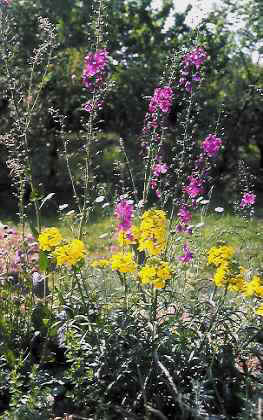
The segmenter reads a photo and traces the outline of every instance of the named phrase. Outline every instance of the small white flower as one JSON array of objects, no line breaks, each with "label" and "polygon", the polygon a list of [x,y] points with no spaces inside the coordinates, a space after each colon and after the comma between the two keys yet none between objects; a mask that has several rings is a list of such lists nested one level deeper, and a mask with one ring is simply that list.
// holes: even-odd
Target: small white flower
[{"label": "small white flower", "polygon": [[199,228],[200,228],[204,226],[205,225],[202,221],[201,223],[199,223],[194,227]]},{"label": "small white flower", "polygon": [[137,208],[143,208],[144,204],[144,202],[145,201],[141,200],[139,201],[137,206],[139,207]]},{"label": "small white flower", "polygon": [[214,210],[219,213],[220,213],[224,212],[224,208],[222,207],[216,207]]},{"label": "small white flower", "polygon": [[63,205],[59,205],[59,210],[61,211],[67,208],[68,206],[68,204],[61,204]]},{"label": "small white flower", "polygon": [[100,195],[102,196],[98,196],[95,200],[96,203],[100,203],[104,201],[105,197],[106,196]]}]

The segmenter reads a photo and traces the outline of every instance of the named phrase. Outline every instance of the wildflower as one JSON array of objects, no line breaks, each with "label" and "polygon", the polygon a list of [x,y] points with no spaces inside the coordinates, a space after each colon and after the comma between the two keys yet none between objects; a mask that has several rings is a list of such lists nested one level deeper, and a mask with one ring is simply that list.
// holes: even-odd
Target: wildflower
[{"label": "wildflower", "polygon": [[193,92],[192,91],[192,85],[190,81],[186,81],[185,86],[185,90],[189,93]]},{"label": "wildflower", "polygon": [[155,259],[150,259],[144,267],[139,271],[138,275],[143,285],[144,284],[151,284],[156,288],[161,288],[165,287],[165,282],[171,278],[172,276],[172,272],[168,262],[164,261],[154,258]]},{"label": "wildflower", "polygon": [[263,297],[263,286],[261,280],[259,276],[255,275],[250,282],[247,283],[244,289],[243,294],[247,297],[253,297],[254,295],[258,297]]},{"label": "wildflower", "polygon": [[167,172],[168,168],[168,167],[164,162],[163,164],[159,163],[153,166],[153,175],[157,177],[158,177],[162,174],[165,174]]},{"label": "wildflower", "polygon": [[53,227],[49,228],[47,228],[42,231],[38,237],[39,247],[42,251],[50,251],[61,243],[62,239],[62,236],[60,232],[57,228]]},{"label": "wildflower", "polygon": [[126,200],[121,200],[117,205],[115,209],[115,215],[120,221],[119,225],[117,227],[118,231],[127,231],[130,229],[133,210],[133,206],[130,201]]},{"label": "wildflower", "polygon": [[234,292],[243,292],[245,288],[246,284],[243,276],[242,273],[240,273],[230,278],[228,288],[229,291]]},{"label": "wildflower", "polygon": [[125,253],[127,254],[120,253],[113,255],[112,256],[111,262],[112,270],[116,270],[122,273],[131,273],[135,271],[136,271],[137,266],[134,260],[133,255],[131,252]]},{"label": "wildflower", "polygon": [[56,258],[57,265],[64,265],[64,264],[70,267],[75,265],[83,259],[85,254],[85,248],[84,243],[80,240],[77,239],[73,240],[69,243],[65,245],[58,247],[54,250],[53,254]]},{"label": "wildflower", "polygon": [[184,64],[184,68],[187,69],[192,66],[193,66],[198,70],[207,58],[208,56],[204,49],[201,47],[197,47],[197,48],[190,52],[185,55],[183,59]]},{"label": "wildflower", "polygon": [[0,0],[0,4],[1,3],[6,6],[9,6],[11,4],[12,0]]},{"label": "wildflower", "polygon": [[202,194],[203,190],[202,184],[203,182],[203,180],[194,176],[187,177],[190,182],[189,185],[184,188],[184,191],[192,198],[194,198],[201,194]]},{"label": "wildflower", "polygon": [[192,80],[196,81],[200,81],[201,79],[200,73],[196,73],[192,76]]},{"label": "wildflower", "polygon": [[263,316],[263,304],[261,304],[256,310],[256,314],[262,316]]},{"label": "wildflower", "polygon": [[107,64],[108,58],[108,54],[107,50],[103,49],[105,50],[99,50],[94,53],[89,53],[85,58],[85,65],[83,77],[91,77],[103,71],[106,64]]},{"label": "wildflower", "polygon": [[123,247],[124,246],[130,245],[132,243],[133,237],[131,233],[130,232],[120,231],[118,237],[117,242],[118,240],[119,245]]},{"label": "wildflower", "polygon": [[99,50],[94,53],[89,53],[85,58],[85,65],[83,73],[83,82],[85,86],[85,87],[89,89],[93,87],[92,79],[95,76],[96,81],[99,82],[103,80],[103,73],[104,69],[107,64],[108,60],[108,51],[104,49],[100,50]]},{"label": "wildflower", "polygon": [[228,262],[224,262],[220,265],[219,265],[214,275],[213,280],[217,287],[224,287],[228,282],[229,277],[230,273],[230,270]]},{"label": "wildflower", "polygon": [[92,267],[95,268],[105,268],[110,265],[110,260],[103,258],[99,258],[101,259],[94,260],[91,264]]},{"label": "wildflower", "polygon": [[151,99],[149,106],[149,112],[152,113],[156,112],[158,108],[159,107],[161,111],[165,113],[169,112],[172,104],[172,98],[173,92],[172,88],[168,86],[164,86],[163,88],[157,88],[155,89],[153,97]]},{"label": "wildflower", "polygon": [[179,216],[180,222],[185,224],[186,223],[192,219],[192,215],[189,210],[188,211],[185,207],[181,207],[178,212],[177,215]]},{"label": "wildflower", "polygon": [[193,259],[193,255],[190,250],[190,249],[187,244],[184,244],[183,248],[184,252],[184,254],[183,255],[179,257],[180,261],[184,262],[182,263],[186,263],[190,261],[191,261],[192,257]]},{"label": "wildflower", "polygon": [[156,179],[152,179],[150,182],[150,185],[153,190],[156,190],[157,188],[157,180]]},{"label": "wildflower", "polygon": [[254,204],[256,199],[256,195],[251,193],[244,193],[244,194],[241,201],[240,206],[242,208],[246,207],[247,206],[252,205]]},{"label": "wildflower", "polygon": [[202,143],[201,146],[206,154],[210,157],[215,156],[218,152],[222,144],[222,140],[219,138],[214,134],[209,134]]},{"label": "wildflower", "polygon": [[213,247],[209,250],[208,255],[208,264],[213,264],[217,267],[226,262],[230,260],[234,253],[235,252],[233,247],[228,245],[224,245],[217,247]]},{"label": "wildflower", "polygon": [[88,101],[87,103],[83,105],[83,109],[87,112],[89,113],[93,111],[93,110],[97,108],[99,110],[101,109],[103,105],[103,101]]},{"label": "wildflower", "polygon": [[166,229],[166,215],[164,211],[160,210],[148,210],[142,215],[140,227],[139,245],[138,250],[141,251],[148,251],[149,255],[153,256],[159,255],[165,250],[167,234]]}]

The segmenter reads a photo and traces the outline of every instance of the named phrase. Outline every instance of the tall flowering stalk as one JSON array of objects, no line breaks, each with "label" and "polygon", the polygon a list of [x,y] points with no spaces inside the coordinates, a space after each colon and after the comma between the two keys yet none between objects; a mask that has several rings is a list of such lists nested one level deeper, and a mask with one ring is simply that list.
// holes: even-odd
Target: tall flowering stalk
[{"label": "tall flowering stalk", "polygon": [[105,16],[106,0],[96,0],[94,3],[95,23],[94,21],[95,31],[94,42],[90,45],[90,49],[84,59],[82,77],[82,81],[87,99],[82,108],[87,117],[83,123],[83,130],[81,135],[82,145],[79,155],[79,166],[81,178],[81,191],[77,186],[78,182],[71,168],[68,149],[68,142],[64,140],[64,153],[66,158],[67,166],[75,198],[79,211],[78,238],[81,239],[83,235],[83,230],[89,216],[96,188],[96,183],[92,167],[93,161],[92,146],[96,143],[98,134],[97,121],[98,113],[103,107],[105,98],[108,92],[111,88],[111,83],[108,79],[109,57],[109,53],[106,48],[106,42],[104,39]]},{"label": "tall flowering stalk", "polygon": [[[0,49],[3,65],[2,69],[6,79],[6,94],[8,98],[11,115],[11,128],[9,133],[0,137],[1,143],[7,148],[8,154],[7,165],[9,169],[11,177],[18,193],[19,214],[23,232],[25,224],[26,211],[24,196],[26,188],[29,188],[31,192],[31,202],[33,202],[37,223],[37,229],[39,233],[41,229],[39,196],[38,187],[33,176],[32,161],[32,148],[30,142],[30,135],[32,127],[33,119],[36,114],[41,92],[45,83],[46,77],[56,44],[55,33],[55,27],[45,18],[39,18],[39,31],[41,42],[38,48],[35,49],[29,63],[29,68],[25,70],[28,74],[28,82],[25,84],[23,79],[24,75],[17,77],[13,75],[16,59],[16,52],[15,43],[12,31],[13,20],[8,14],[8,10],[6,6],[0,13],[0,36],[1,40]],[[12,3],[5,1],[6,5]]]}]

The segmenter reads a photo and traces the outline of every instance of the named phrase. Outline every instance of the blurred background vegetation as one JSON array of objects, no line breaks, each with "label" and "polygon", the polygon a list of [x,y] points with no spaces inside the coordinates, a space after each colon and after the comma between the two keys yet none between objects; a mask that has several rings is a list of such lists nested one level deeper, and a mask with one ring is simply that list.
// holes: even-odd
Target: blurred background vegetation
[{"label": "blurred background vegetation", "polygon": [[[261,0],[222,0],[221,5],[207,16],[196,31],[185,23],[191,6],[183,13],[176,13],[176,1],[163,0],[158,11],[152,9],[152,0],[110,0],[107,12],[107,48],[111,55],[110,68],[115,85],[99,116],[98,126],[102,130],[100,136],[101,152],[98,156],[98,181],[107,184],[117,183],[113,169],[115,161],[122,160],[119,139],[124,139],[126,150],[132,163],[137,164],[138,144],[136,138],[142,130],[144,114],[148,105],[147,97],[151,96],[161,77],[169,54],[193,46],[195,40],[204,46],[209,56],[206,75],[197,96],[200,107],[198,114],[191,117],[198,119],[198,130],[195,134],[199,140],[215,129],[217,118],[221,114],[221,124],[224,129],[224,148],[217,171],[218,180],[227,183],[237,171],[239,159],[243,159],[251,168],[256,177],[256,190],[262,191],[263,155],[263,99],[261,89],[263,85],[263,65],[260,59],[263,48],[263,4]],[[36,110],[35,121],[31,133],[32,156],[34,164],[34,175],[45,193],[54,192],[68,200],[72,194],[70,182],[62,155],[62,143],[57,125],[48,112],[49,107],[57,108],[67,117],[66,129],[74,144],[78,145],[78,137],[82,127],[81,119],[85,116],[82,107],[87,98],[81,79],[84,57],[89,51],[92,43],[93,1],[67,0],[13,0],[10,12],[15,18],[19,45],[16,65],[25,69],[20,74],[26,77],[26,63],[38,43],[37,30],[37,16],[47,17],[56,25],[59,43],[54,62],[50,66],[42,93],[40,107]],[[9,131],[9,94],[5,75],[0,70],[0,130],[1,134]],[[0,145],[0,192],[2,199],[10,195],[11,185],[6,164],[6,150]],[[179,104],[176,100],[169,118],[168,137],[170,142],[175,142],[178,116],[182,111],[183,103]]]}]

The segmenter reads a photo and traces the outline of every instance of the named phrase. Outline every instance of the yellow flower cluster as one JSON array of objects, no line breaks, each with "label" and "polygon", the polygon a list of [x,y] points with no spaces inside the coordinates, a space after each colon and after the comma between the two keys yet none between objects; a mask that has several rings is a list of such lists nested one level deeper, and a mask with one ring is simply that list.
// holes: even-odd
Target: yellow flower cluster
[{"label": "yellow flower cluster", "polygon": [[101,259],[94,260],[91,264],[92,267],[95,268],[104,268],[110,265],[110,260],[109,260],[105,258],[99,258]]},{"label": "yellow flower cluster", "polygon": [[263,316],[263,304],[261,304],[256,310],[256,314],[262,316]]},{"label": "yellow flower cluster", "polygon": [[168,262],[163,261],[156,258],[153,258],[149,260],[148,261],[144,267],[140,270],[138,274],[142,284],[151,284],[156,288],[164,288],[165,286],[165,281],[169,280],[172,276],[172,272]]},{"label": "yellow flower cluster", "polygon": [[139,243],[138,250],[141,251],[147,251],[150,256],[156,256],[160,254],[165,251],[167,239],[167,224],[166,215],[164,211],[160,210],[148,210],[142,215],[138,238]]},{"label": "yellow flower cluster", "polygon": [[112,256],[111,262],[112,270],[116,270],[122,273],[131,273],[137,270],[137,265],[131,252],[126,252],[128,253],[120,253],[113,255]]},{"label": "yellow flower cluster", "polygon": [[[251,298],[255,297],[259,299],[263,297],[263,284],[262,280],[259,276],[255,275],[254,275],[250,281],[246,283],[245,287],[244,288],[243,293],[245,297]],[[258,315],[263,316],[263,304],[262,304],[256,309],[255,313]]]},{"label": "yellow flower cluster", "polygon": [[[228,290],[234,292],[239,292],[244,296],[248,298],[256,297],[257,298],[263,298],[263,281],[258,275],[254,275],[251,280],[247,282],[245,279],[246,268],[240,267],[240,273],[236,274],[236,270],[233,270],[234,266],[230,261],[234,253],[234,249],[230,246],[223,246],[219,247],[214,247],[209,250],[208,255],[208,264],[214,264],[217,268],[213,280],[215,284],[219,287],[227,287]],[[263,316],[263,303],[255,311],[257,315]]]},{"label": "yellow flower cluster", "polygon": [[85,252],[85,248],[84,244],[81,240],[75,239],[68,243],[68,244],[58,247],[54,250],[53,254],[56,258],[57,265],[64,265],[64,264],[70,267],[77,264],[79,262],[84,258]]},{"label": "yellow flower cluster", "polygon": [[118,239],[117,240],[118,244],[122,247],[130,245],[133,242],[127,237],[127,233],[124,231],[120,231],[118,235]]},{"label": "yellow flower cluster", "polygon": [[53,227],[49,228],[47,228],[43,230],[40,234],[38,238],[39,246],[40,250],[45,251],[50,251],[60,244],[62,240],[62,236],[60,232],[57,228]]},{"label": "yellow flower cluster", "polygon": [[217,247],[213,247],[209,250],[208,255],[208,264],[213,264],[217,267],[230,260],[234,254],[234,248],[231,246],[225,245]]},{"label": "yellow flower cluster", "polygon": [[227,287],[228,291],[238,292],[242,292],[245,287],[244,270],[241,266],[239,274],[235,269],[233,273],[233,266],[231,263],[231,259],[235,253],[233,246],[224,245],[217,247],[213,247],[209,250],[208,255],[208,263],[216,266],[217,268],[213,278],[213,280],[217,287]]},{"label": "yellow flower cluster", "polygon": [[247,297],[255,297],[253,296],[259,297],[263,297],[263,288],[261,280],[259,276],[255,275],[251,278],[253,279],[247,283],[244,290],[244,295]]}]

